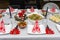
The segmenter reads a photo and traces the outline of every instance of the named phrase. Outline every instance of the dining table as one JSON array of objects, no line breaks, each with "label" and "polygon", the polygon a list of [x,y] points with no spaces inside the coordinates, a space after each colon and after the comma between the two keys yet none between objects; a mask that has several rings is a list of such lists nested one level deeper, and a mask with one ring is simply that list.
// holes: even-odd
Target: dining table
[{"label": "dining table", "polygon": [[[35,34],[31,35],[33,34],[28,34],[27,31],[27,27],[23,29],[20,29],[20,34],[14,35],[8,34],[10,33],[6,34],[2,34],[2,36],[0,33],[0,39],[3,40],[59,40],[60,38],[60,34],[56,27],[54,22],[53,22],[48,19],[47,20],[49,22],[47,22],[50,28],[51,27],[52,28],[55,33],[56,34],[39,34],[33,35]],[[14,19],[11,20],[14,21]],[[45,20],[47,19],[43,19]],[[41,9],[40,8],[40,10],[41,10]]]}]

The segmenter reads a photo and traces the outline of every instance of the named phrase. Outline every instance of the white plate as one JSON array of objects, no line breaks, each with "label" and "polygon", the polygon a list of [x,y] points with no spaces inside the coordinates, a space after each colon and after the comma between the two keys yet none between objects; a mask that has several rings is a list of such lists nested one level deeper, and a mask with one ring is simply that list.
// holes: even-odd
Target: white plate
[{"label": "white plate", "polygon": [[57,4],[50,2],[48,3],[46,3],[43,7],[43,9],[47,9],[47,7],[50,9],[54,7],[54,8],[59,9],[59,6]]},{"label": "white plate", "polygon": [[[10,33],[11,30],[16,27],[17,23],[14,18],[10,19],[9,15],[7,15],[3,17],[0,21],[3,19],[4,21],[5,26],[5,30],[6,32],[5,33],[1,32],[0,33],[1,34],[6,34]],[[8,24],[9,23],[9,25],[5,25]]]},{"label": "white plate", "polygon": [[45,26],[43,25],[39,25],[40,31],[40,33],[37,32],[33,33],[32,30],[34,26],[35,25],[32,25],[28,24],[27,27],[27,33],[30,34],[45,34],[46,33],[45,30]]}]

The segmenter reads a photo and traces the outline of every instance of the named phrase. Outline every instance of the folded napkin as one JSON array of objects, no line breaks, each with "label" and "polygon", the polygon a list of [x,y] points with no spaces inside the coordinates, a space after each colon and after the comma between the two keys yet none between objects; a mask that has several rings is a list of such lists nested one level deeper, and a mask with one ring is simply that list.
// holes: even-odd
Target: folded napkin
[{"label": "folded napkin", "polygon": [[54,34],[54,31],[50,28],[49,28],[47,24],[46,30],[46,34]]},{"label": "folded napkin", "polygon": [[38,21],[36,21],[34,26],[32,30],[33,33],[37,32],[40,33],[40,29],[38,23]]},{"label": "folded napkin", "polygon": [[5,27],[3,19],[0,23],[0,32],[1,32],[5,33]]},{"label": "folded napkin", "polygon": [[10,34],[20,34],[20,30],[18,28],[18,24],[15,28],[10,31]]},{"label": "folded napkin", "polygon": [[35,12],[34,11],[33,5],[30,10],[31,12]]},{"label": "folded napkin", "polygon": [[32,32],[34,25],[32,25],[28,24],[27,27],[27,33],[30,34],[45,34],[46,32],[45,33],[45,29],[44,25],[41,24],[40,26],[39,24],[40,32],[35,31],[35,32],[36,33]]},{"label": "folded napkin", "polygon": [[2,13],[2,10],[0,10],[0,13]]},{"label": "folded napkin", "polygon": [[4,10],[0,10],[0,13],[6,12],[6,10],[2,9]]},{"label": "folded napkin", "polygon": [[56,10],[54,7],[50,9],[51,12],[55,12]]}]

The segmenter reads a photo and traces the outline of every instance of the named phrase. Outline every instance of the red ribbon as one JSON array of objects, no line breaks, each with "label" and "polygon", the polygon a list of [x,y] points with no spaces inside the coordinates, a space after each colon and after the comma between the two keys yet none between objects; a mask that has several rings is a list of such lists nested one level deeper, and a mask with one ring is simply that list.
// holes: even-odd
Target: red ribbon
[{"label": "red ribbon", "polygon": [[38,21],[36,21],[34,26],[32,30],[33,33],[37,32],[40,33],[40,29],[38,23]]},{"label": "red ribbon", "polygon": [[5,29],[4,22],[3,19],[0,23],[0,32],[1,32],[5,33]]}]

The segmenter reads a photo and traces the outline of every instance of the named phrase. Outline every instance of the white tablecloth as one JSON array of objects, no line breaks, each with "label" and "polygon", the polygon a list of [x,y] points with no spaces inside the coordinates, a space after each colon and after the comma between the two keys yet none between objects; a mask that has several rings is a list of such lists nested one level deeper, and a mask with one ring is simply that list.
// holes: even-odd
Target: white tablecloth
[{"label": "white tablecloth", "polygon": [[39,39],[44,40],[52,40],[52,39],[56,40],[60,39],[60,34],[56,28],[53,24],[53,22],[52,22],[48,20],[49,21],[48,24],[53,30],[54,30],[55,34],[49,35],[31,35],[27,34],[27,28],[23,29],[20,29],[21,33],[18,35],[12,35],[8,34],[4,35],[0,35],[1,40],[2,39],[5,39],[6,37],[6,40],[10,38],[10,40],[21,40],[19,39],[24,40],[41,40]]}]

